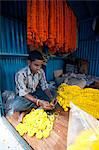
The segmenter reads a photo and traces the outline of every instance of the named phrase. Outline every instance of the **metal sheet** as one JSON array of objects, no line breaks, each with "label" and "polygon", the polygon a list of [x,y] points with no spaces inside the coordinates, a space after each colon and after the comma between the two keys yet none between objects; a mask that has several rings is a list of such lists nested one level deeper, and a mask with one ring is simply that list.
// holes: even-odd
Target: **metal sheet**
[{"label": "metal sheet", "polygon": [[0,35],[1,42],[0,51],[0,52],[7,53],[14,53],[14,54],[18,53],[20,54],[27,53],[26,40],[26,26],[25,24],[21,22],[16,20],[12,20],[8,18],[4,17],[1,16],[1,28],[2,26],[1,31],[2,31]]},{"label": "metal sheet", "polygon": [[14,81],[15,73],[20,69],[26,65],[26,57],[3,57],[3,59],[2,57],[0,61],[1,75],[1,80],[2,78],[1,83],[1,88],[2,92],[4,90],[15,90],[15,83]]},{"label": "metal sheet", "polygon": [[46,67],[46,72],[47,80],[49,81],[54,80],[54,74],[53,74],[55,70],[62,69],[63,69],[64,65],[64,63],[63,59],[49,59],[49,60]]},{"label": "metal sheet", "polygon": [[95,36],[93,31],[92,30],[92,20],[87,21],[81,22],[79,29],[79,40],[78,49],[74,54],[75,56],[80,58],[82,59],[86,59],[88,61],[89,65],[88,74],[96,76],[99,76],[99,64],[98,66],[99,62],[99,37],[97,37]]}]

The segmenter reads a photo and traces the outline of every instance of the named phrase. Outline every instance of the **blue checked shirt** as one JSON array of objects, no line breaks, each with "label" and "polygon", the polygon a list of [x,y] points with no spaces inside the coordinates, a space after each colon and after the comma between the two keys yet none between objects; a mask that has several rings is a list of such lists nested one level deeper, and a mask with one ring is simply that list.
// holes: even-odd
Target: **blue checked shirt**
[{"label": "blue checked shirt", "polygon": [[27,67],[23,68],[23,69],[16,73],[15,77],[16,87],[16,94],[18,94],[20,96],[24,96],[29,93],[32,93],[36,91],[36,86],[37,88],[38,84],[40,85],[43,91],[48,88],[48,85],[46,79],[45,74],[43,70],[44,69],[41,69],[35,74],[34,75],[32,74],[30,69],[28,65]]}]

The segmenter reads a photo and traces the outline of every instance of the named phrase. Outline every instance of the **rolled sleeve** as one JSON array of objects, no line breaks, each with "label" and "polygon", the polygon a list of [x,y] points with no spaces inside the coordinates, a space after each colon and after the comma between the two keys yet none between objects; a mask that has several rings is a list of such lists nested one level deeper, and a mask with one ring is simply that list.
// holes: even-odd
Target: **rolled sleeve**
[{"label": "rolled sleeve", "polygon": [[22,73],[16,73],[15,77],[16,87],[16,94],[18,94],[20,96],[24,96],[29,93],[28,89],[26,88],[26,84],[25,83],[26,79]]},{"label": "rolled sleeve", "polygon": [[41,83],[41,87],[43,91],[46,89],[48,89],[48,85],[46,79],[45,74],[43,70],[41,70],[42,73],[40,83]]}]

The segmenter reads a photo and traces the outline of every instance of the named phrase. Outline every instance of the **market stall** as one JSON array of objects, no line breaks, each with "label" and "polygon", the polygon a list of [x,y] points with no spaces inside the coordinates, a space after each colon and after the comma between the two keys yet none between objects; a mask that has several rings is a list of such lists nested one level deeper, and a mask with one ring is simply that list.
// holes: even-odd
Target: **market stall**
[{"label": "market stall", "polygon": [[[28,131],[25,133],[17,127],[19,125],[18,119],[19,113],[15,113],[11,116],[6,116],[5,120],[11,124],[19,137],[27,142],[27,145],[30,145],[31,149],[38,150],[67,150],[67,140],[68,134],[74,134],[73,129],[77,132],[79,127],[75,129],[72,127],[76,127],[71,122],[71,129],[67,127],[70,125],[70,112],[72,109],[70,103],[72,102],[75,108],[77,107],[78,113],[84,111],[85,117],[86,114],[94,116],[93,122],[98,122],[99,116],[99,59],[99,32],[98,28],[99,24],[99,1],[86,1],[52,0],[28,0],[26,1],[4,1],[0,2],[2,6],[0,18],[1,27],[0,42],[0,83],[0,115],[6,115],[4,105],[9,104],[11,99],[11,105],[13,100],[10,93],[8,96],[8,100],[4,100],[2,95],[5,90],[9,91],[15,95],[15,74],[20,68],[25,67],[28,57],[28,53],[36,49],[40,52],[42,52],[45,59],[44,68],[45,73],[48,81],[49,88],[56,88],[57,90],[58,107],[57,107],[51,112],[54,116],[53,125],[49,135],[45,138],[41,137],[37,138],[36,134],[29,136]],[[79,141],[83,146],[87,146],[83,142],[82,137],[84,136],[86,140],[90,137],[88,132],[88,137],[85,131],[80,137],[80,142],[77,138],[77,142],[72,143],[74,147],[70,147],[72,150],[76,146],[80,149]],[[99,150],[99,131],[98,126],[95,130],[95,136],[98,138],[94,140],[93,150]],[[78,118],[76,119],[78,126]],[[85,121],[82,126],[87,123]],[[94,145],[96,148],[94,149]]]}]

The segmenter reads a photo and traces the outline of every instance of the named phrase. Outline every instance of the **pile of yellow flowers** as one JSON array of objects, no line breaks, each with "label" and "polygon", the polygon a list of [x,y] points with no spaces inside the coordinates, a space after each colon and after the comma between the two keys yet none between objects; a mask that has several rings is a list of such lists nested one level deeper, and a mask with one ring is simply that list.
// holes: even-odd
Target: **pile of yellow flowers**
[{"label": "pile of yellow flowers", "polygon": [[79,107],[85,111],[93,116],[98,119],[99,117],[99,90],[97,89],[88,88],[82,89],[79,87],[75,85],[73,86],[68,85],[64,83],[60,85],[57,92],[58,94],[57,98],[58,100],[58,104],[59,102],[60,106],[62,106],[65,111],[68,111],[68,107],[70,107],[70,101],[72,102]]},{"label": "pile of yellow flowers", "polygon": [[55,118],[54,114],[50,115],[49,115],[42,109],[38,109],[34,110],[34,108],[32,111],[23,118],[22,123],[19,123],[16,128],[16,129],[22,137],[26,132],[30,138],[31,137],[35,135],[36,135],[37,140],[38,139],[47,138],[50,134],[51,131],[53,127],[53,125]]},{"label": "pile of yellow flowers", "polygon": [[67,149],[68,150],[99,150],[99,134],[98,132],[96,136],[95,134],[90,128],[89,130],[85,130],[80,133],[75,140],[74,144],[70,145]]}]

